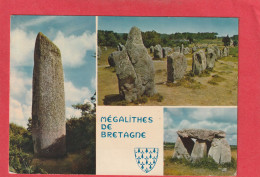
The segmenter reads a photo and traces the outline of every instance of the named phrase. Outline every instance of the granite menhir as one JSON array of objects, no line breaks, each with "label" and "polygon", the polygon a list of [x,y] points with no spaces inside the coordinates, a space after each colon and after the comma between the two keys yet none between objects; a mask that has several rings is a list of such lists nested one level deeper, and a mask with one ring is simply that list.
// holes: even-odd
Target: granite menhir
[{"label": "granite menhir", "polygon": [[40,32],[37,36],[35,45],[34,56],[33,81],[33,88],[32,111],[32,133],[34,149],[35,156],[46,157],[60,157],[66,155],[66,144],[65,140],[66,132],[65,106],[64,85],[63,66],[62,65],[61,54],[59,48],[44,35]]}]

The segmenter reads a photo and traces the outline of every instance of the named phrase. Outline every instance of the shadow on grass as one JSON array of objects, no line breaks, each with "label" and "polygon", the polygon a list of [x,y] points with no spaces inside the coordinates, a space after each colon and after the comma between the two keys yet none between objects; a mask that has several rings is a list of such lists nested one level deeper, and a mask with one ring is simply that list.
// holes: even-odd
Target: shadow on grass
[{"label": "shadow on grass", "polygon": [[119,94],[112,94],[110,95],[106,95],[104,99],[103,100],[104,105],[122,105],[124,106],[128,104],[128,103],[125,99],[124,101],[124,97]]}]

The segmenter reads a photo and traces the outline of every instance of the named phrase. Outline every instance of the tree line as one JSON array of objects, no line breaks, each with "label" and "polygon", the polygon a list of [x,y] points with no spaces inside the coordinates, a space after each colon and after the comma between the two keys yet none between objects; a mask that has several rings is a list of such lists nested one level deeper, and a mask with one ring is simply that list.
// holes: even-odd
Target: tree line
[{"label": "tree line", "polygon": [[[179,32],[171,34],[162,34],[153,30],[151,31],[142,32],[142,37],[145,47],[149,48],[150,46],[154,46],[158,44],[159,44],[164,47],[168,46],[171,47],[179,46],[181,44],[187,45],[201,40],[208,39],[216,39],[218,34],[218,33],[213,32],[193,33],[188,32],[180,33]],[[117,33],[112,31],[98,30],[98,45],[101,46],[117,47],[118,43],[125,44],[127,39],[128,34],[126,33]],[[235,41],[239,40],[238,39],[238,35],[235,35],[231,38]]]}]

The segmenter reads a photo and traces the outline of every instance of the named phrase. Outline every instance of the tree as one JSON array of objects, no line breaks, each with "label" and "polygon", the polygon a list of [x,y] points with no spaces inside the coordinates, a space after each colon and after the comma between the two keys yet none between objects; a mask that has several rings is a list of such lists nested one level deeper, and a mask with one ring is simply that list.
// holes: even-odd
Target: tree
[{"label": "tree", "polygon": [[230,44],[230,37],[228,35],[225,37],[223,37],[222,41],[224,44],[224,46],[229,46]]}]

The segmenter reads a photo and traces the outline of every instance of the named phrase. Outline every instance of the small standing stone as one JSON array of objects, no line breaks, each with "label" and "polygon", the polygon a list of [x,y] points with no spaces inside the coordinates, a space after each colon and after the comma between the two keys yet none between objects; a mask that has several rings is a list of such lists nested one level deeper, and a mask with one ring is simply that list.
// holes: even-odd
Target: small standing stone
[{"label": "small standing stone", "polygon": [[193,56],[192,68],[192,72],[197,75],[201,74],[206,68],[207,64],[206,66],[206,57],[204,51],[200,50],[199,51],[194,53]]},{"label": "small standing stone", "polygon": [[173,53],[167,57],[167,81],[170,82],[174,82],[176,80],[181,79],[184,75],[186,71],[187,67],[187,60],[183,54],[178,52],[175,52]]},{"label": "small standing stone", "polygon": [[162,48],[158,43],[154,48],[154,57],[155,59],[159,59],[163,58]]}]

